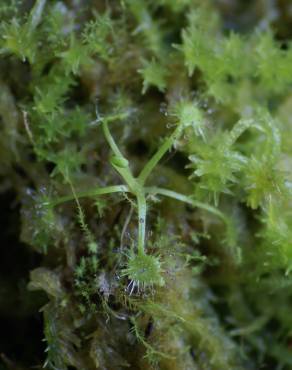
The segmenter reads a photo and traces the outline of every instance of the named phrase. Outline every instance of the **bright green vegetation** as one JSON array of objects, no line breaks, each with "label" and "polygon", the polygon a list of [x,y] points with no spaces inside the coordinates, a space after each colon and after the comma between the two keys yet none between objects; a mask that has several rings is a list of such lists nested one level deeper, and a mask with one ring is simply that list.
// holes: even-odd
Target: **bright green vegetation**
[{"label": "bright green vegetation", "polygon": [[[121,369],[162,370],[292,370],[292,175],[292,72],[291,23],[284,3],[273,1],[208,1],[190,0],[52,1],[40,0],[24,2],[15,0],[0,3],[0,184],[3,226],[0,259],[0,323],[7,323],[0,346],[0,369],[40,369],[117,370]],[[18,323],[29,328],[26,338],[17,343]],[[41,316],[39,333],[35,332],[32,318]]]}]

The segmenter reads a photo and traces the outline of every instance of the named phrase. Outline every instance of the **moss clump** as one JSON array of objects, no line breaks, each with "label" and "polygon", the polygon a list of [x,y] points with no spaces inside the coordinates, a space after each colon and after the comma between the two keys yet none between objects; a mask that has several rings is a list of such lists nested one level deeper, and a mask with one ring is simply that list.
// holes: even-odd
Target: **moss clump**
[{"label": "moss clump", "polygon": [[[54,369],[159,369],[163,370],[202,369],[223,370],[292,369],[291,334],[292,239],[291,196],[291,112],[292,58],[290,20],[284,2],[206,1],[189,0],[55,1],[37,0],[27,2],[5,1],[0,6],[0,192],[6,203],[1,212],[4,228],[0,260],[5,261],[0,286],[0,301],[0,323],[9,322],[8,336],[3,343],[0,367],[11,369],[41,368]],[[22,327],[36,326],[37,330],[23,344],[25,351],[20,351],[12,323],[15,317]],[[8,265],[12,272],[17,265],[18,274],[6,273]],[[12,309],[19,302],[19,313]]]}]

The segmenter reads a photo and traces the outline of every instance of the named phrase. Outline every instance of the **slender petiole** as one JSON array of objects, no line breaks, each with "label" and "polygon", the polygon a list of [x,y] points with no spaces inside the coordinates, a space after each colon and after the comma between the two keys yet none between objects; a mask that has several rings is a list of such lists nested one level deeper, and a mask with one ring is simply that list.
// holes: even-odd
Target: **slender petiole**
[{"label": "slender petiole", "polygon": [[110,147],[116,156],[121,157],[123,157],[123,155],[119,149],[112,136],[108,127],[108,125],[106,121],[103,121],[102,124],[103,131],[106,139]]},{"label": "slender petiole", "polygon": [[[121,152],[118,147],[113,137],[110,132],[108,125],[106,121],[103,121],[102,125],[104,134],[107,141],[109,145],[116,157],[126,160],[126,159]],[[119,167],[115,165],[112,165],[115,169],[121,176],[128,185],[134,192],[137,187],[137,182],[130,170],[129,167]]]},{"label": "slender petiole", "polygon": [[80,192],[76,192],[74,196],[74,194],[66,196],[60,197],[48,203],[47,205],[54,207],[65,202],[73,200],[77,197],[78,198],[89,198],[101,195],[115,193],[120,192],[122,193],[129,192],[129,188],[127,186],[123,185],[114,185],[116,186],[111,186],[100,188],[96,188],[88,191]]},{"label": "slender petiole", "polygon": [[198,208],[203,209],[217,216],[224,221],[224,223],[228,224],[228,221],[225,215],[220,211],[214,207],[211,206],[201,202],[194,200],[189,196],[178,193],[174,191],[158,187],[146,187],[145,190],[146,194],[151,194],[155,195],[158,194],[166,196],[176,200],[180,201]]},{"label": "slender petiole", "polygon": [[162,145],[146,164],[141,172],[138,177],[138,180],[141,185],[144,185],[145,182],[149,176],[160,160],[164,155],[172,146],[175,140],[180,136],[181,130],[182,130],[180,125],[174,131],[165,141]]}]

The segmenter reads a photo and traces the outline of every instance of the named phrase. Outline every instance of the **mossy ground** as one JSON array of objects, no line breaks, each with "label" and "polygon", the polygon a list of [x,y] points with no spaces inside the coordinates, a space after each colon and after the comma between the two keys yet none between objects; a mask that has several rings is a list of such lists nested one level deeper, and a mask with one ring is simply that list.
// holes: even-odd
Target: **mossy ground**
[{"label": "mossy ground", "polygon": [[10,0],[0,4],[0,307],[0,369],[117,370],[121,369],[202,370],[292,370],[292,278],[292,176],[292,94],[291,5],[289,1],[173,0],[88,0],[46,0],[26,1]]}]

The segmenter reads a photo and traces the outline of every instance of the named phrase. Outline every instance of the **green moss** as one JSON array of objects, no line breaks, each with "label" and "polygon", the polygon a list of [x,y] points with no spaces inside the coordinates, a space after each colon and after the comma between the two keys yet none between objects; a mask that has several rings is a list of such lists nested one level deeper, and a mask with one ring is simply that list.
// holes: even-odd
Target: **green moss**
[{"label": "green moss", "polygon": [[[47,293],[47,304],[40,308],[44,319],[43,330],[46,350],[28,363],[14,357],[13,352],[3,354],[2,365],[12,369],[36,366],[51,369],[185,369],[227,370],[252,369],[290,369],[292,361],[291,346],[291,176],[291,37],[288,18],[282,14],[282,3],[255,1],[253,6],[229,2],[160,0],[156,1],[38,1],[32,2],[5,1],[0,6],[0,191],[13,190],[21,218],[21,226],[12,230],[33,254],[39,255],[30,276],[29,288]],[[9,275],[2,286],[11,287]],[[26,282],[29,271],[23,266]],[[252,29],[249,24],[258,22]]]}]

